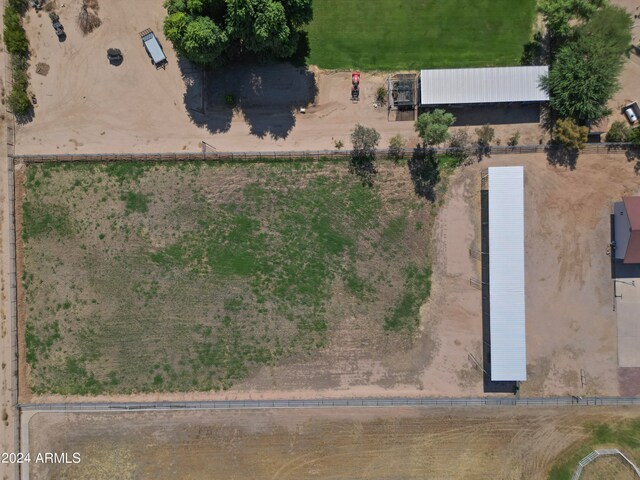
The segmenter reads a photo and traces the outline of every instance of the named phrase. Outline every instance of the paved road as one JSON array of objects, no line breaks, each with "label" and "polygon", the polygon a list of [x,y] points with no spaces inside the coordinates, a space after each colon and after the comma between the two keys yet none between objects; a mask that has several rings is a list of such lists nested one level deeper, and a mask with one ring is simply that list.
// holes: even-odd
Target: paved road
[{"label": "paved road", "polygon": [[59,403],[37,404],[19,404],[21,411],[39,412],[88,412],[133,411],[185,410],[230,409],[310,408],[361,407],[404,407],[408,406],[441,407],[504,406],[593,406],[640,405],[640,397],[572,397],[552,397],[530,398],[502,397],[438,398],[364,398],[289,400],[245,400],[169,402],[135,402],[117,403],[113,402],[95,403]]}]

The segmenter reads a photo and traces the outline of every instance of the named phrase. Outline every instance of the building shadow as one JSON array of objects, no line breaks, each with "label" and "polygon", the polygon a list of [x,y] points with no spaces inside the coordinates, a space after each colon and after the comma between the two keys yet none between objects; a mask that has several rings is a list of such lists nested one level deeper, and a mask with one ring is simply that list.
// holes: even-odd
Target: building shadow
[{"label": "building shadow", "polygon": [[[481,105],[448,105],[439,107],[453,114],[456,118],[455,126],[478,126],[486,124],[496,125],[511,124],[540,123],[542,118],[541,113],[541,105],[538,103],[525,104],[517,103],[511,103],[507,104]],[[420,113],[432,110],[432,108],[425,109],[421,108]]]},{"label": "building shadow", "polygon": [[296,124],[296,112],[311,105],[315,100],[317,93],[317,86],[314,74],[303,66],[297,67],[289,63],[270,63],[266,64],[238,63],[206,70],[196,66],[181,58],[179,63],[186,86],[184,101],[189,114],[196,125],[204,127],[212,134],[229,131],[234,113],[241,114],[249,126],[251,134],[261,138],[285,139]]},{"label": "building shadow", "polygon": [[481,228],[482,276],[482,325],[483,347],[483,388],[485,393],[516,393],[517,382],[513,381],[491,381],[491,339],[490,330],[489,261],[489,194],[488,189],[484,188],[481,191]]}]

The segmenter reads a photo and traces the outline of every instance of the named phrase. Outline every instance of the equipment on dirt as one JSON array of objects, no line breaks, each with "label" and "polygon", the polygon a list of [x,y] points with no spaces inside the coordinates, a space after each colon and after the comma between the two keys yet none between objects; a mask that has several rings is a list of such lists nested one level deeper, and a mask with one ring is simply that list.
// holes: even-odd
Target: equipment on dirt
[{"label": "equipment on dirt", "polygon": [[63,27],[59,20],[59,16],[54,12],[50,12],[49,17],[52,23],[52,25],[59,39],[63,39],[66,35]]},{"label": "equipment on dirt", "polygon": [[37,100],[36,96],[32,94],[31,97],[32,104],[35,105],[37,104]]},{"label": "equipment on dirt", "polygon": [[352,72],[352,79],[351,96],[351,100],[355,102],[359,100],[360,89],[359,91],[360,77],[360,73],[359,71],[357,72]]},{"label": "equipment on dirt", "polygon": [[123,60],[123,56],[121,50],[116,48],[109,48],[107,51],[107,56],[109,63],[113,65],[117,65],[121,64]]},{"label": "equipment on dirt", "polygon": [[167,63],[167,59],[157,38],[154,34],[151,29],[147,29],[139,33],[145,48],[151,60],[151,62],[156,68],[165,67]]},{"label": "equipment on dirt", "polygon": [[30,0],[30,3],[33,8],[37,11],[38,11],[43,8],[44,0]]}]

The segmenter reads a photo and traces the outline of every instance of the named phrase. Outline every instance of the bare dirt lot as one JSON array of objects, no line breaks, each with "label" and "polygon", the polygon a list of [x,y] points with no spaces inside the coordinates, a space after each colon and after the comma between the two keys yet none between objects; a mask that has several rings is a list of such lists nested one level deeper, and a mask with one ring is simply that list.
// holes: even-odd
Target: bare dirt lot
[{"label": "bare dirt lot", "polygon": [[[75,22],[81,0],[57,1],[57,11],[67,32],[66,41],[58,42],[47,14],[29,10],[25,24],[32,48],[30,75],[31,89],[38,99],[33,120],[19,128],[17,153],[173,152],[185,150],[198,151],[203,140],[221,151],[255,151],[332,149],[336,140],[342,140],[348,148],[349,132],[357,122],[375,127],[382,135],[382,146],[393,135],[401,133],[414,145],[417,141],[411,121],[388,121],[386,108],[374,108],[376,89],[383,84],[387,74],[362,74],[361,101],[355,104],[350,101],[351,73],[300,69],[287,65],[251,66],[243,65],[214,70],[203,77],[201,71],[177,59],[170,43],[163,37],[162,24],[166,12],[158,0],[115,0],[101,2],[99,15],[104,23],[90,35],[83,36]],[[541,135],[537,120],[529,115],[508,115],[509,121],[519,121],[517,125],[505,124],[507,116],[485,109],[481,115],[468,114],[466,124],[481,124],[496,118],[496,135],[504,143],[518,129],[521,134],[521,143],[537,144]],[[137,33],[150,27],[159,38],[169,61],[166,70],[157,70],[151,65]],[[125,61],[118,67],[108,65],[105,51],[111,47],[121,48]],[[35,72],[39,62],[50,66],[46,77]],[[223,100],[227,94],[235,96],[236,108],[228,107]],[[306,114],[299,113],[300,107],[306,107]]]},{"label": "bare dirt lot", "polygon": [[32,390],[37,393],[83,394],[164,391],[217,390],[237,384],[262,364],[275,369],[285,359],[317,365],[305,371],[306,385],[332,390],[353,384],[394,385],[400,383],[417,384],[429,347],[416,339],[420,307],[429,295],[429,242],[433,217],[432,202],[415,194],[412,178],[405,166],[389,162],[379,165],[373,188],[365,185],[341,162],[282,162],[267,163],[103,164],[32,165],[20,170],[18,177],[26,177],[19,204],[24,262],[19,275],[25,303],[20,318],[26,317],[25,338]]},{"label": "bare dirt lot", "polygon": [[[252,478],[269,479],[346,478],[357,479],[426,478],[449,479],[543,479],[556,460],[563,460],[579,446],[590,441],[592,424],[612,424],[637,418],[633,409],[587,409],[559,408],[543,409],[524,407],[520,408],[446,409],[349,409],[177,412],[110,414],[37,414],[31,418],[29,426],[29,447],[32,458],[39,452],[80,452],[82,461],[76,465],[30,464],[31,479],[103,480],[120,479],[237,479]],[[636,450],[627,452],[637,460]]]},{"label": "bare dirt lot", "polygon": [[[261,368],[245,380],[224,392],[190,393],[188,398],[258,398],[372,395],[408,395],[463,396],[484,394],[482,375],[474,366],[469,354],[480,360],[483,355],[481,292],[471,285],[471,280],[480,278],[480,264],[469,252],[479,250],[480,208],[480,171],[492,165],[522,164],[525,168],[526,279],[528,380],[521,387],[522,395],[598,395],[637,394],[637,375],[617,367],[616,318],[613,309],[613,288],[608,250],[611,201],[624,195],[640,193],[640,179],[633,173],[633,164],[622,155],[588,155],[580,156],[575,171],[551,166],[543,155],[496,156],[457,171],[449,181],[450,185],[437,215],[433,238],[432,292],[429,301],[420,309],[421,321],[408,349],[402,348],[381,362],[370,356],[362,357],[357,352],[373,353],[369,344],[339,328],[327,340],[326,345],[311,356],[293,357],[283,364]],[[139,398],[185,398],[183,394],[149,394]],[[52,304],[58,316],[64,317],[70,310]],[[61,400],[59,396],[42,395],[34,401]]]}]

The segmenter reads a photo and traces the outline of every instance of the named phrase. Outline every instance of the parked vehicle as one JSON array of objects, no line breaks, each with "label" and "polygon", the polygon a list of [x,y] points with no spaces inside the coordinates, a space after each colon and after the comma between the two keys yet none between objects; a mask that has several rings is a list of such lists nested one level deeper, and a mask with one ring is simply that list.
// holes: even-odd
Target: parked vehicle
[{"label": "parked vehicle", "polygon": [[153,32],[149,28],[140,33],[145,49],[147,53],[151,59],[151,62],[156,68],[165,67],[167,63],[167,59],[157,38]]},{"label": "parked vehicle", "polygon": [[123,56],[121,50],[116,48],[109,48],[107,51],[107,56],[109,63],[113,65],[117,65],[121,64],[123,60]]},{"label": "parked vehicle", "polygon": [[52,25],[59,39],[63,40],[66,36],[63,25],[61,24],[59,20],[59,16],[54,12],[50,12],[49,15],[51,22],[52,20]]}]

